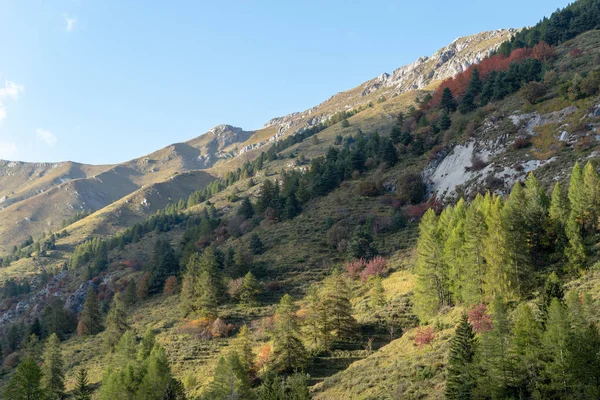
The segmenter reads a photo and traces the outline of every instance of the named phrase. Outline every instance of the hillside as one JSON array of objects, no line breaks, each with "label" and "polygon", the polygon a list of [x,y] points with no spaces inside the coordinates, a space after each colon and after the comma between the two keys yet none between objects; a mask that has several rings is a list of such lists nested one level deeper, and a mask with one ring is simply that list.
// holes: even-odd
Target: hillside
[{"label": "hillside", "polygon": [[[8,250],[31,235],[37,237],[0,269],[0,330],[3,355],[0,398],[10,398],[19,382],[41,366],[40,374],[46,377],[51,360],[63,359],[64,389],[73,395],[85,385],[93,399],[150,398],[330,399],[553,398],[598,398],[600,335],[598,330],[600,210],[600,177],[597,164],[600,118],[600,2],[581,0],[528,29],[491,31],[459,39],[432,55],[334,96],[309,110],[274,119],[255,132],[222,124],[199,137],[119,165],[100,167],[78,165],[6,163],[2,167],[6,207],[0,211],[0,245]],[[62,226],[61,222],[88,208],[94,211]],[[41,232],[57,232],[38,241]]]}]

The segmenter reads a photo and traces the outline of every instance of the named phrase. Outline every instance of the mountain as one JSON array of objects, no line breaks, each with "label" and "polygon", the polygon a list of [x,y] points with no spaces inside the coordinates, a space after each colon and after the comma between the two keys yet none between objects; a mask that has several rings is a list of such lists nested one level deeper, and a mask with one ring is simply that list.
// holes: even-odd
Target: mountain
[{"label": "mountain", "polygon": [[[4,247],[26,239],[29,232],[37,232],[33,243],[26,242],[0,269],[0,334],[4,360],[0,388],[14,384],[37,347],[33,333],[44,341],[54,332],[59,336],[68,393],[75,387],[75,373],[85,368],[95,398],[108,399],[123,392],[115,382],[129,382],[129,394],[149,397],[146,385],[151,381],[154,395],[169,398],[252,398],[281,389],[284,397],[328,399],[351,398],[563,398],[575,392],[579,398],[594,398],[598,391],[596,366],[600,352],[597,309],[599,302],[600,176],[597,171],[600,113],[600,1],[581,0],[524,30],[492,31],[459,39],[431,56],[336,95],[309,110],[274,119],[255,132],[222,124],[197,138],[119,165],[96,167],[73,164],[3,164],[5,208],[1,211]],[[37,239],[50,226],[62,233]],[[94,213],[75,214],[93,204]]]},{"label": "mountain", "polygon": [[[512,36],[516,30],[495,30],[457,39],[430,57],[422,57],[414,63],[397,69],[390,75],[384,74],[348,91],[336,94],[326,101],[307,110],[272,119],[261,130],[249,131],[227,125],[221,125],[188,142],[174,144],[149,155],[117,165],[103,166],[92,166],[73,163],[41,163],[1,162],[0,170],[0,254],[23,242],[30,236],[36,238],[48,231],[56,232],[62,228],[63,223],[79,212],[91,210],[104,214],[103,209],[110,206],[111,212],[128,198],[134,196],[142,202],[148,192],[154,190],[156,194],[150,207],[139,207],[132,212],[133,217],[122,220],[120,227],[126,227],[163,207],[170,201],[176,201],[203,187],[214,178],[236,168],[245,160],[253,158],[268,145],[327,120],[340,111],[349,111],[359,106],[377,102],[381,97],[394,98],[411,91],[424,88],[464,70],[496,50],[500,44]],[[175,190],[163,190],[171,180],[182,181],[175,175],[191,171],[206,171],[187,175],[186,184],[178,183]],[[92,226],[84,237],[103,230]],[[164,194],[154,187],[160,184]]]}]

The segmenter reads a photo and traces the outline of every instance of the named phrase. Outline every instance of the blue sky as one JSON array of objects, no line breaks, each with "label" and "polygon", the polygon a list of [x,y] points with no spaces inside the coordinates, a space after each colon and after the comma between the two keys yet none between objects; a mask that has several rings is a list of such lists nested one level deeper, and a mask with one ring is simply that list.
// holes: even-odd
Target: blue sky
[{"label": "blue sky", "polygon": [[16,159],[26,161],[75,161],[98,164],[122,162],[148,153],[172,143],[190,139],[223,122],[250,130],[259,128],[271,118],[306,109],[339,92],[433,52],[458,37],[492,29],[532,25],[542,17],[567,4],[568,0],[440,1],[312,1],[207,1],[49,0],[0,0],[0,159]]}]

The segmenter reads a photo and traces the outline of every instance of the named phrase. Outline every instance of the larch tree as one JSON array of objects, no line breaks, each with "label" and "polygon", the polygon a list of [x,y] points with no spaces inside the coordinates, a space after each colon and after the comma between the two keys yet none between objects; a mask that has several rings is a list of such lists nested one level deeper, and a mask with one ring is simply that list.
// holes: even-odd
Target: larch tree
[{"label": "larch tree", "polygon": [[96,293],[93,287],[90,287],[87,292],[86,297],[81,314],[80,315],[77,331],[80,336],[95,335],[103,330],[102,321],[102,315]]},{"label": "larch tree", "polygon": [[45,392],[41,384],[42,372],[36,361],[31,358],[25,358],[19,365],[4,390],[4,398],[14,400],[40,400],[44,398]]},{"label": "larch tree", "polygon": [[273,348],[274,356],[274,362],[277,369],[281,371],[293,371],[294,369],[303,367],[307,360],[307,354],[304,346],[300,338],[300,328],[295,311],[295,306],[291,297],[287,294],[281,298],[275,314],[276,325]]},{"label": "larch tree", "polygon": [[442,251],[442,245],[439,239],[438,222],[438,218],[433,210],[429,209],[424,215],[419,227],[420,231],[417,247],[417,259],[415,267],[415,272],[417,276],[417,280],[415,290],[415,306],[417,314],[422,320],[426,320],[434,315],[441,306],[449,303],[448,271],[443,261]]},{"label": "larch tree", "polygon": [[128,330],[129,326],[127,322],[127,315],[124,302],[121,298],[120,293],[116,293],[113,298],[110,309],[107,315],[106,322],[106,328],[104,334],[105,343],[110,352],[119,341],[124,332]]},{"label": "larch tree", "polygon": [[461,281],[461,297],[464,303],[468,305],[473,305],[479,303],[484,293],[485,278],[487,274],[487,267],[484,256],[484,243],[487,233],[487,229],[484,215],[481,209],[483,203],[483,199],[479,194],[468,208],[465,219],[464,238],[464,260]]},{"label": "larch tree", "polygon": [[526,286],[528,282],[527,278],[531,270],[531,259],[529,251],[527,239],[526,224],[523,213],[526,208],[527,200],[523,189],[519,182],[516,182],[513,187],[509,196],[502,210],[502,224],[505,237],[506,264],[515,293],[519,297],[523,295]]},{"label": "larch tree", "polygon": [[492,300],[497,296],[507,299],[512,297],[512,290],[509,271],[507,271],[506,254],[505,249],[506,245],[505,241],[506,237],[503,226],[501,216],[503,203],[500,197],[496,196],[487,214],[486,222],[488,233],[484,239],[484,244],[483,253],[487,264],[484,288],[485,298],[488,302]]},{"label": "larch tree", "polygon": [[65,387],[64,364],[61,353],[60,346],[60,342],[56,334],[53,334],[47,339],[44,350],[42,369],[42,386],[49,399],[56,400],[62,399],[65,393]]}]

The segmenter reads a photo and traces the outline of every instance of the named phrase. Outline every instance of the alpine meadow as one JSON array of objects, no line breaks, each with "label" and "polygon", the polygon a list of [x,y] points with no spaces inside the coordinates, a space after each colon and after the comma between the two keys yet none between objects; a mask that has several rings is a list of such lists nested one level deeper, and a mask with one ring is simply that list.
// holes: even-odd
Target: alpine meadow
[{"label": "alpine meadow", "polygon": [[[600,399],[600,0],[576,0],[530,26],[490,30],[459,38],[431,55],[367,81],[306,110],[271,119],[257,131],[222,124],[193,139],[171,145],[123,163],[96,165],[74,162],[0,161],[0,400],[139,400],[538,399]],[[0,155],[8,148],[9,119],[19,116],[15,103],[34,94],[7,79],[0,91]],[[94,28],[68,14],[63,35],[72,38]],[[62,144],[50,131],[36,130],[38,139],[52,148]],[[170,103],[168,82],[153,87]],[[141,31],[124,40],[151,42]],[[250,81],[256,68],[237,65]],[[167,42],[176,34],[156,26]],[[193,56],[185,52],[173,65]],[[127,80],[145,79],[145,72]],[[130,87],[124,83],[115,94]]]}]

